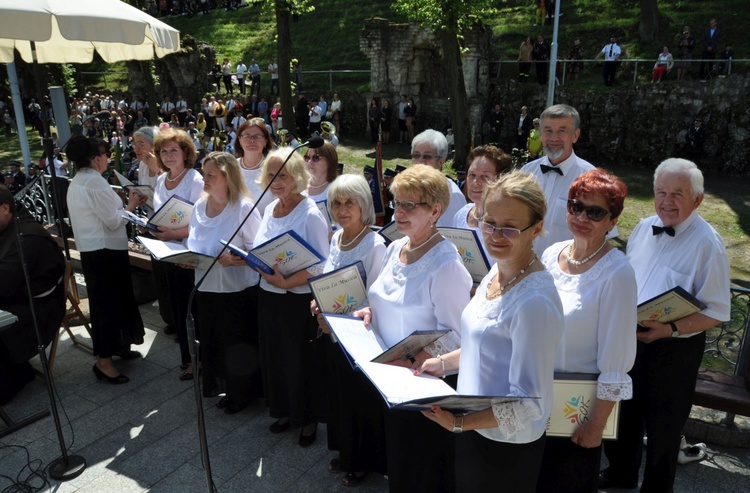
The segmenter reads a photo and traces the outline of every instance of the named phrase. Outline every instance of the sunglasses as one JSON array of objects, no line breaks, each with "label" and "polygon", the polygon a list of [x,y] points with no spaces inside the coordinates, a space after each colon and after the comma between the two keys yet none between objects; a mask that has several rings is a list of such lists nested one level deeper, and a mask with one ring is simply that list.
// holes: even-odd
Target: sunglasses
[{"label": "sunglasses", "polygon": [[533,223],[527,227],[522,229],[505,227],[497,227],[491,224],[481,220],[480,226],[483,233],[490,236],[494,236],[495,232],[499,232],[501,236],[510,239],[514,239],[519,237],[521,233],[536,225],[538,221]]},{"label": "sunglasses", "polygon": [[320,161],[321,157],[318,155],[310,156],[306,155],[305,154],[304,159],[306,162],[310,162],[311,160],[316,163]]},{"label": "sunglasses", "polygon": [[588,219],[595,222],[602,221],[606,216],[611,214],[609,211],[598,206],[587,206],[582,202],[576,199],[568,199],[567,204],[567,212],[572,215],[578,216],[585,212]]}]

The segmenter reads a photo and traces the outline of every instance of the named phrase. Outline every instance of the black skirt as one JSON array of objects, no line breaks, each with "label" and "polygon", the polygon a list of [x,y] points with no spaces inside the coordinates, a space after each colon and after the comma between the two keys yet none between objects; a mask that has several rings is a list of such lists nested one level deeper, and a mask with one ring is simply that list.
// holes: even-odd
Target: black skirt
[{"label": "black skirt", "polygon": [[317,338],[318,325],[315,317],[311,316],[310,308],[311,294],[275,293],[260,288],[258,299],[258,317],[261,369],[263,377],[263,389],[272,418],[289,418],[292,426],[303,426],[316,421],[321,422],[325,421],[326,391],[324,384],[325,364],[324,350],[325,338]]},{"label": "black skirt", "polygon": [[259,358],[257,316],[257,303],[258,287],[254,286],[238,292],[226,293],[198,292],[196,296],[196,311],[201,329],[200,342],[200,354],[203,365],[201,372],[205,395],[215,395],[223,391],[234,404],[243,405],[262,395],[262,383]]},{"label": "black skirt", "polygon": [[[178,336],[182,365],[190,362],[189,342],[187,335],[186,319],[188,310],[187,306],[190,294],[195,284],[195,274],[193,270],[183,268],[173,263],[155,260],[152,256],[152,263],[158,298],[160,314],[165,323],[175,328]],[[199,321],[196,325],[196,333],[199,334]]]},{"label": "black skirt", "polygon": [[128,254],[127,250],[115,250],[104,249],[90,252],[81,252],[81,262],[89,299],[94,354],[103,358],[110,357],[116,352],[129,350],[131,344],[142,344],[145,332],[143,322],[134,296]]},{"label": "black skirt", "polygon": [[470,431],[456,436],[456,491],[471,493],[479,491],[505,491],[517,493],[535,493],[545,446],[546,434],[533,442],[522,444],[500,442],[488,439],[476,432]]},{"label": "black skirt", "polygon": [[366,471],[387,474],[386,446],[384,417],[387,410],[384,399],[360,370],[354,370],[339,345],[329,342],[329,360],[332,364],[328,380],[329,409],[327,426],[329,443],[329,449],[340,451],[340,466],[343,471],[352,472]]},{"label": "black skirt", "polygon": [[598,489],[600,464],[602,447],[584,448],[572,442],[569,437],[547,437],[540,476],[536,491],[540,493],[551,491],[562,493],[596,493]]}]

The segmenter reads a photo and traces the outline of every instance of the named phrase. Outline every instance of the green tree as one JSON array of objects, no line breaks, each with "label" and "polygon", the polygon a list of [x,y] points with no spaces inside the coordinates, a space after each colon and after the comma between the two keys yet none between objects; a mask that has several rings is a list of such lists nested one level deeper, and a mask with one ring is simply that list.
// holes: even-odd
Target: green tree
[{"label": "green tree", "polygon": [[293,17],[314,11],[311,0],[251,0],[250,3],[261,4],[266,8],[271,9],[275,12],[277,27],[277,62],[279,69],[279,93],[282,109],[282,127],[292,131],[295,127],[294,108],[291,90],[291,51],[292,45],[291,40],[290,23]]},{"label": "green tree", "polygon": [[462,167],[470,150],[471,138],[470,122],[467,116],[467,100],[461,55],[463,34],[479,23],[482,16],[495,15],[496,11],[491,0],[396,0],[394,7],[396,11],[418,22],[423,26],[434,30],[441,45],[450,101],[451,124],[455,137],[455,154],[454,167]]}]

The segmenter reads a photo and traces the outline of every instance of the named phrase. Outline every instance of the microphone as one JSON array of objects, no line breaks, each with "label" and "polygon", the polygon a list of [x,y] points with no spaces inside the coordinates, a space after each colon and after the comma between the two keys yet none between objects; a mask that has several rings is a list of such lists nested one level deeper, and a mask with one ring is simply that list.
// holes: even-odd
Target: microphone
[{"label": "microphone", "polygon": [[199,439],[201,450],[201,457],[206,476],[209,493],[214,493],[215,490],[211,473],[205,424],[202,402],[202,398],[198,368],[199,352],[200,341],[196,340],[194,319],[192,315],[192,306],[195,294],[217,262],[219,257],[226,251],[227,247],[238,233],[255,210],[277,177],[293,154],[301,147],[318,148],[324,146],[325,140],[318,135],[313,134],[309,140],[294,147],[289,155],[284,161],[255,202],[250,210],[213,260],[202,276],[195,285],[188,298],[186,324],[192,367],[195,375],[193,379],[199,430]]}]

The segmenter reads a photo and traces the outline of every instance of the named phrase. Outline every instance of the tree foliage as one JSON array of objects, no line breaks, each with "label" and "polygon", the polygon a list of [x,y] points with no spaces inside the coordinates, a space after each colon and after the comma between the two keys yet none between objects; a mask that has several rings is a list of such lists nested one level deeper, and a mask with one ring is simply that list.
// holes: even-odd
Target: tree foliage
[{"label": "tree foliage", "polygon": [[467,156],[470,151],[471,137],[471,125],[467,118],[467,100],[461,55],[462,50],[461,43],[463,33],[472,28],[483,16],[494,15],[497,11],[490,0],[396,0],[394,7],[396,11],[418,22],[424,27],[434,30],[441,45],[450,103],[451,123],[455,138],[455,149],[454,168],[463,167]]},{"label": "tree foliage", "polygon": [[659,12],[657,0],[640,0],[640,12],[639,35],[643,41],[651,42],[657,39],[658,35],[659,19]]}]

